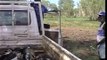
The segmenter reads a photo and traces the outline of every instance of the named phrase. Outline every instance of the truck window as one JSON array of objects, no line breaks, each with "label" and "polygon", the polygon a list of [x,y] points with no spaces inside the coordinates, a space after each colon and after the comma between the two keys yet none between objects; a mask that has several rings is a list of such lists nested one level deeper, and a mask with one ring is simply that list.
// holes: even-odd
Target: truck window
[{"label": "truck window", "polygon": [[[14,25],[28,25],[28,11],[26,10],[14,10],[14,16],[13,14],[14,21]],[[10,10],[0,10],[0,25],[6,25],[6,26],[10,25],[11,27],[12,23],[12,11]],[[31,20],[30,18],[29,20]],[[29,23],[30,25],[30,22]]]},{"label": "truck window", "polygon": [[12,25],[12,11],[10,10],[0,10],[0,25]]},{"label": "truck window", "polygon": [[28,15],[27,10],[15,10],[14,13],[15,25],[28,25]]}]

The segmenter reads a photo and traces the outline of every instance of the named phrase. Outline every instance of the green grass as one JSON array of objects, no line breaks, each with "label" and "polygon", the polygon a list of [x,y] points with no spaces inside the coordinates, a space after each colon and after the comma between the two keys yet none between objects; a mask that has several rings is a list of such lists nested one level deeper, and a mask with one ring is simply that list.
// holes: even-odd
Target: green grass
[{"label": "green grass", "polygon": [[[88,18],[80,18],[82,17],[74,18],[68,18],[62,17],[61,19],[61,23],[62,27],[75,27],[86,28],[93,29],[98,27],[98,22],[96,21],[89,21]],[[58,25],[58,20],[57,19],[48,17],[49,18],[45,18],[44,22],[45,20],[45,23],[49,24],[53,27]]]}]

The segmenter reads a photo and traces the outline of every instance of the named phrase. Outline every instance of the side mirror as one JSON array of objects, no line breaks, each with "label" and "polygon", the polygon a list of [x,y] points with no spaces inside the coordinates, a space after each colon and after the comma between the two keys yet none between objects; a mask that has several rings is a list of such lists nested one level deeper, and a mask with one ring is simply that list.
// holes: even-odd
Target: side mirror
[{"label": "side mirror", "polygon": [[42,1],[40,0],[33,0],[36,1]]},{"label": "side mirror", "polygon": [[56,12],[57,14],[58,10],[50,10],[47,12]]},{"label": "side mirror", "polygon": [[52,8],[51,6],[49,10],[48,8],[48,12],[54,12],[58,13],[59,11],[60,10],[56,7],[54,7]]}]

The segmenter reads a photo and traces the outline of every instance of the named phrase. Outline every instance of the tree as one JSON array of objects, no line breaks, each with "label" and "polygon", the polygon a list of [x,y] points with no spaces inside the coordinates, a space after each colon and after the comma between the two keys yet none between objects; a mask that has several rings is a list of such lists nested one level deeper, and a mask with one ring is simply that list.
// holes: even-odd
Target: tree
[{"label": "tree", "polygon": [[59,8],[62,12],[62,14],[68,17],[72,16],[73,14],[73,10],[74,4],[73,0],[59,0]]},{"label": "tree", "polygon": [[56,4],[52,3],[51,3],[49,7],[53,10],[57,10],[58,9]]},{"label": "tree", "polygon": [[42,4],[46,6],[47,7],[49,7],[50,3],[48,0],[42,0]]},{"label": "tree", "polygon": [[52,9],[57,9],[57,5],[53,3],[51,3],[47,0],[42,0],[42,4],[46,6],[47,8]]},{"label": "tree", "polygon": [[105,10],[105,0],[81,0],[80,3],[80,7],[79,5],[80,10],[84,12],[86,17],[87,15],[90,19],[91,20],[95,20],[99,11],[104,10]]}]

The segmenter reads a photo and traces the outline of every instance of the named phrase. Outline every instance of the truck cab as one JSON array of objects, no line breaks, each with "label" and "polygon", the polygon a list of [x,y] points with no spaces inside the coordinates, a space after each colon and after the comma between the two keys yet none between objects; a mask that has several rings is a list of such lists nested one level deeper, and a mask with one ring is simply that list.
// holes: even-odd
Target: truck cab
[{"label": "truck cab", "polygon": [[0,3],[2,3],[2,5],[0,5],[0,48],[4,47],[7,48],[5,47],[9,48],[11,46],[12,48],[12,46],[27,45],[37,45],[35,44],[40,45],[41,43],[41,36],[38,31],[39,31],[38,29],[38,25],[36,15],[34,10],[33,7],[32,8],[28,2],[25,2],[21,1],[23,2],[13,1],[15,2],[11,1],[1,1]]}]

